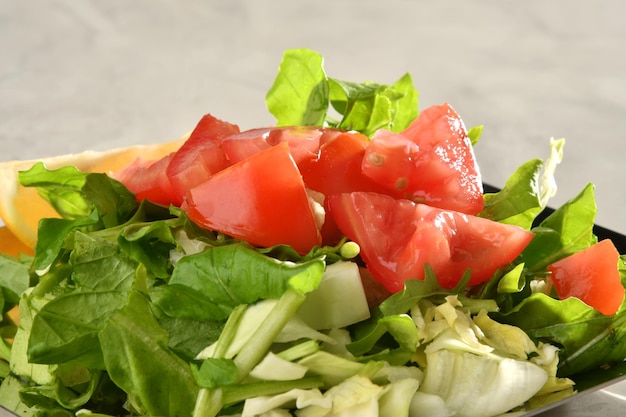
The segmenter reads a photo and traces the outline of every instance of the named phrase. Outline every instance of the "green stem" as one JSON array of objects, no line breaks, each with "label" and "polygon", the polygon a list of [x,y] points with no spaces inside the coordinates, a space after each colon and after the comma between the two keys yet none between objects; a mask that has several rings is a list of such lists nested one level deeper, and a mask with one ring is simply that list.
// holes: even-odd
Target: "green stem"
[{"label": "green stem", "polygon": [[261,396],[268,396],[275,395],[289,391],[293,389],[300,389],[305,390],[323,387],[324,383],[323,379],[317,375],[296,380],[284,381],[263,381],[240,385],[231,385],[223,388],[223,404],[226,405],[236,404],[250,398]]},{"label": "green stem", "polygon": [[11,353],[11,344],[4,339],[0,339],[0,358],[4,359],[7,361],[9,361]]},{"label": "green stem", "polygon": [[289,288],[281,297],[265,319],[257,329],[250,339],[250,342],[246,344],[235,358],[234,361],[239,371],[239,381],[243,380],[249,373],[260,361],[266,354],[273,342],[290,318],[294,315],[305,299],[305,295],[302,294],[293,289]]},{"label": "green stem", "polygon": [[227,352],[228,348],[231,344],[235,336],[239,324],[247,309],[247,304],[241,304],[235,307],[229,316],[225,325],[216,343],[215,349],[212,357],[217,358],[224,358]]},{"label": "green stem", "polygon": [[10,372],[10,367],[9,363],[4,361],[5,360],[0,360],[0,378],[3,379],[9,376]]},{"label": "green stem", "polygon": [[303,342],[277,353],[277,356],[285,360],[292,362],[299,359],[312,354],[320,350],[319,342],[315,340],[308,340]]},{"label": "green stem", "polygon": [[192,417],[216,417],[223,407],[222,394],[222,389],[211,389],[201,388],[198,394],[194,408]]},{"label": "green stem", "polygon": [[42,297],[53,290],[55,286],[68,277],[71,272],[73,268],[66,264],[58,267],[52,266],[52,269],[41,277],[40,281],[33,290],[32,295],[38,297]]}]

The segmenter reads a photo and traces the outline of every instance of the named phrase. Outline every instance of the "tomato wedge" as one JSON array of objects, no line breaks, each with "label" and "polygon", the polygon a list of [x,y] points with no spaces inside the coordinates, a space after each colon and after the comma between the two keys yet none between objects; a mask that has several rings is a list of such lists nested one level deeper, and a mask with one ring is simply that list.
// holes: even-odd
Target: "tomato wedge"
[{"label": "tomato wedge", "polygon": [[606,315],[615,314],[623,303],[625,290],[622,284],[618,268],[619,253],[611,240],[605,239],[581,251],[553,263],[547,267],[556,292],[560,299],[575,297]]},{"label": "tomato wedge", "polygon": [[206,114],[201,119],[181,148],[173,155],[167,168],[166,173],[170,180],[174,193],[174,202],[178,207],[182,202],[187,190],[201,183],[215,173],[225,168],[230,164],[221,146],[221,141],[225,138],[239,132],[239,128],[235,125],[218,119],[210,114]]},{"label": "tomato wedge", "polygon": [[324,132],[322,128],[302,126],[295,126],[291,127],[269,127],[253,129],[232,135],[224,139],[221,145],[227,157],[231,163],[237,163],[257,153],[270,147],[284,142],[288,143],[294,161],[298,164],[303,160],[316,158],[320,143],[320,138]]},{"label": "tomato wedge", "polygon": [[[328,129],[321,138],[318,154],[316,158],[303,160],[298,164],[305,184],[309,188],[328,196],[339,193],[358,191],[383,191],[381,187],[362,173],[361,165],[369,140],[366,136],[354,131],[347,132]],[[334,245],[342,238],[342,234],[333,219],[327,198],[324,205],[327,215],[322,229],[323,243],[330,245]]]},{"label": "tomato wedge", "polygon": [[443,210],[377,193],[355,192],[330,196],[330,206],[336,222],[346,236],[360,245],[362,257],[373,276],[391,292],[402,290],[406,279],[423,279],[425,266],[429,265],[434,271],[441,286],[445,288],[453,288],[467,270],[471,271],[470,285],[476,285],[489,279],[496,271],[514,260],[533,238],[533,234],[521,228],[450,210]]},{"label": "tomato wedge", "polygon": [[140,201],[147,199],[155,203],[168,206],[174,203],[176,199],[174,191],[169,179],[166,174],[166,169],[173,156],[173,152],[157,160],[144,160],[139,158],[124,168],[114,174],[114,178],[123,183],[128,189],[136,195],[136,199]]},{"label": "tomato wedge", "polygon": [[477,214],[484,208],[482,182],[473,149],[462,120],[448,103],[426,108],[402,133],[395,133],[381,129],[374,134],[363,159],[363,173],[385,188],[386,192],[393,196],[427,204],[440,208],[458,211],[468,214]]},{"label": "tomato wedge", "polygon": [[189,190],[182,206],[191,220],[203,227],[245,240],[254,245],[265,247],[281,244],[291,245],[299,254],[307,254],[312,247],[321,243],[321,237],[311,204],[300,174],[292,157],[287,143],[282,143],[260,152],[213,175],[201,184]]},{"label": "tomato wedge", "polygon": [[380,186],[362,173],[361,166],[364,155],[369,142],[368,138],[362,134],[354,131],[336,131],[332,130],[324,134],[316,158],[312,158],[302,161],[299,165],[302,176],[307,187],[327,195],[346,192],[359,191],[374,191],[383,190]]}]

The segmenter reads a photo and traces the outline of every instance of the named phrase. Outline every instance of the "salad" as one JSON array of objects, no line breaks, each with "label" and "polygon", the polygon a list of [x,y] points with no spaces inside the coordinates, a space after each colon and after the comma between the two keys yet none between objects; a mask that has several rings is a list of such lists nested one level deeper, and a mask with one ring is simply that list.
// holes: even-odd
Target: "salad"
[{"label": "salad", "polygon": [[[551,140],[549,157],[529,161],[516,169],[501,190],[485,193],[473,149],[481,137],[482,126],[466,129],[460,116],[446,103],[418,110],[418,94],[408,73],[392,85],[346,82],[327,76],[319,53],[305,49],[287,50],[265,100],[277,126],[243,130],[210,114],[204,115],[179,149],[155,161],[138,160],[115,174],[81,172],[72,166],[50,170],[40,163],[19,174],[21,185],[35,187],[62,217],[41,220],[34,256],[0,256],[0,303],[3,311],[0,353],[0,405],[20,415],[35,416],[291,416],[489,416],[522,414],[576,393],[575,374],[622,362],[626,356],[625,266],[613,242],[594,235],[595,202],[591,183],[563,206],[546,215],[548,201],[555,191],[553,173],[562,156],[563,140]],[[7,312],[19,307],[19,324]]]}]

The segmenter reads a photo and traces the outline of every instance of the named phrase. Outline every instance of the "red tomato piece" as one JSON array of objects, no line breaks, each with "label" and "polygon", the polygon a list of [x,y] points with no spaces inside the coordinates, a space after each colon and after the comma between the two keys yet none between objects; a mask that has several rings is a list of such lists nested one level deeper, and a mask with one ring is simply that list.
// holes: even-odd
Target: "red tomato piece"
[{"label": "red tomato piece", "polygon": [[550,278],[560,299],[575,297],[606,315],[611,315],[616,313],[622,304],[625,290],[622,284],[618,268],[619,253],[611,240],[605,239],[581,251],[553,263],[547,267],[550,274]]},{"label": "red tomato piece", "polygon": [[281,244],[291,245],[299,254],[306,254],[315,246],[321,244],[321,237],[310,202],[300,174],[290,154],[288,144],[284,143],[269,148],[258,153],[213,175],[208,180],[188,191],[183,207],[192,221],[203,227],[245,240],[254,245],[265,247]]},{"label": "red tomato piece", "polygon": [[377,193],[355,192],[330,196],[330,206],[336,222],[346,236],[360,245],[363,259],[375,278],[391,292],[402,290],[406,279],[423,279],[425,265],[429,265],[434,271],[441,286],[445,288],[453,288],[467,270],[471,271],[470,286],[485,282],[500,268],[513,261],[532,239],[533,234],[521,228],[449,210],[443,210]]},{"label": "red tomato piece", "polygon": [[383,189],[364,174],[361,169],[361,165],[369,140],[366,136],[354,131],[344,132],[330,131],[324,134],[317,157],[306,160],[298,164],[305,183],[308,188],[321,192],[326,195],[355,191],[375,191]]},{"label": "red tomato piece", "polygon": [[385,188],[387,193],[398,198],[404,198],[420,203],[424,203],[440,208],[458,211],[468,214],[477,214],[484,208],[482,183],[473,148],[462,120],[448,103],[426,108],[402,133],[395,133],[381,129],[374,134],[365,154],[362,167],[364,173]]},{"label": "red tomato piece", "polygon": [[371,307],[375,307],[381,304],[384,300],[388,298],[391,294],[378,280],[376,280],[368,269],[364,267],[359,267],[359,271],[361,280],[368,304]]},{"label": "red tomato piece", "polygon": [[215,173],[231,165],[221,147],[221,141],[228,136],[239,133],[239,129],[236,125],[220,120],[209,114],[205,114],[201,119],[181,148],[174,154],[166,171],[172,185],[175,195],[175,204],[180,206],[187,190],[201,183]]},{"label": "red tomato piece", "polygon": [[[356,191],[383,191],[381,187],[363,174],[361,165],[369,139],[365,136],[357,132],[344,132],[330,129],[325,131],[321,139],[318,158],[300,161],[299,167],[306,187],[328,196],[335,194]],[[324,206],[327,214],[322,230],[323,242],[330,245],[336,244],[343,236],[333,219],[327,200]]]},{"label": "red tomato piece", "polygon": [[446,273],[437,275],[442,286],[446,288],[453,288],[466,271],[471,271],[470,286],[478,284],[490,279],[497,270],[515,260],[528,244],[534,236],[531,232],[517,226],[504,224],[454,211],[437,209],[423,217],[421,221],[436,226],[441,233],[446,237],[450,250],[450,258],[448,264],[444,269]]},{"label": "red tomato piece", "polygon": [[172,186],[166,174],[166,169],[174,153],[172,153],[160,159],[147,161],[139,158],[126,167],[115,173],[114,178],[123,183],[129,190],[135,194],[138,201],[146,199],[158,204],[167,205],[174,204],[175,198],[175,194]]},{"label": "red tomato piece", "polygon": [[298,164],[302,161],[308,159],[316,158],[320,143],[320,138],[324,132],[324,129],[315,127],[293,126],[295,127],[270,127],[254,129],[242,132],[228,137],[222,143],[222,147],[229,160],[234,164],[251,156],[263,150],[281,143],[287,142],[294,160]]}]

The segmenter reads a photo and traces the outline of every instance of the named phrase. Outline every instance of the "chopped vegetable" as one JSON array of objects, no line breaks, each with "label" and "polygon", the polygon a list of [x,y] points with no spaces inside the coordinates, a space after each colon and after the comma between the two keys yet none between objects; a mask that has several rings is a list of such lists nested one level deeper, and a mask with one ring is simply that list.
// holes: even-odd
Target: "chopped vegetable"
[{"label": "chopped vegetable", "polygon": [[[19,174],[22,185],[36,188],[62,216],[41,221],[34,256],[0,256],[0,304],[3,310],[0,351],[0,404],[21,416],[49,415],[278,416],[493,416],[512,411],[521,413],[574,394],[577,373],[622,362],[626,356],[626,309],[623,302],[626,266],[609,240],[598,242],[593,223],[596,211],[592,185],[550,214],[543,210],[556,189],[553,173],[562,156],[563,140],[552,141],[548,160],[535,159],[517,168],[501,191],[485,194],[473,150],[483,126],[466,130],[460,116],[446,103],[417,112],[417,93],[408,74],[391,85],[342,81],[326,76],[321,55],[306,49],[287,50],[266,101],[279,126],[243,130],[210,114],[204,115],[181,148],[155,161],[138,160],[113,175],[81,172],[71,166],[48,171],[41,163]],[[6,313],[19,307],[19,323]]]},{"label": "chopped vegetable", "polygon": [[490,279],[498,268],[504,268],[520,254],[533,237],[532,233],[516,226],[508,225],[449,210],[443,210],[401,199],[395,199],[382,194],[354,192],[331,196],[330,206],[340,229],[350,238],[360,245],[363,258],[373,275],[391,291],[395,292],[402,289],[404,280],[423,277],[426,263],[432,268],[443,286],[453,288],[468,270],[471,275],[469,285],[475,285]]},{"label": "chopped vegetable", "polygon": [[564,299],[570,297],[575,297],[590,305],[602,313],[608,315],[616,314],[624,300],[624,291],[619,272],[615,265],[620,261],[618,251],[610,240],[606,239],[581,251],[548,265],[547,269],[550,274],[550,281],[554,286],[559,298]]},{"label": "chopped vegetable", "polygon": [[478,214],[483,208],[482,183],[474,152],[461,117],[446,103],[438,106],[432,106],[422,111],[406,130],[398,133],[380,129],[374,134],[363,159],[363,173],[382,186],[391,195],[440,208],[458,211],[469,214]]}]

